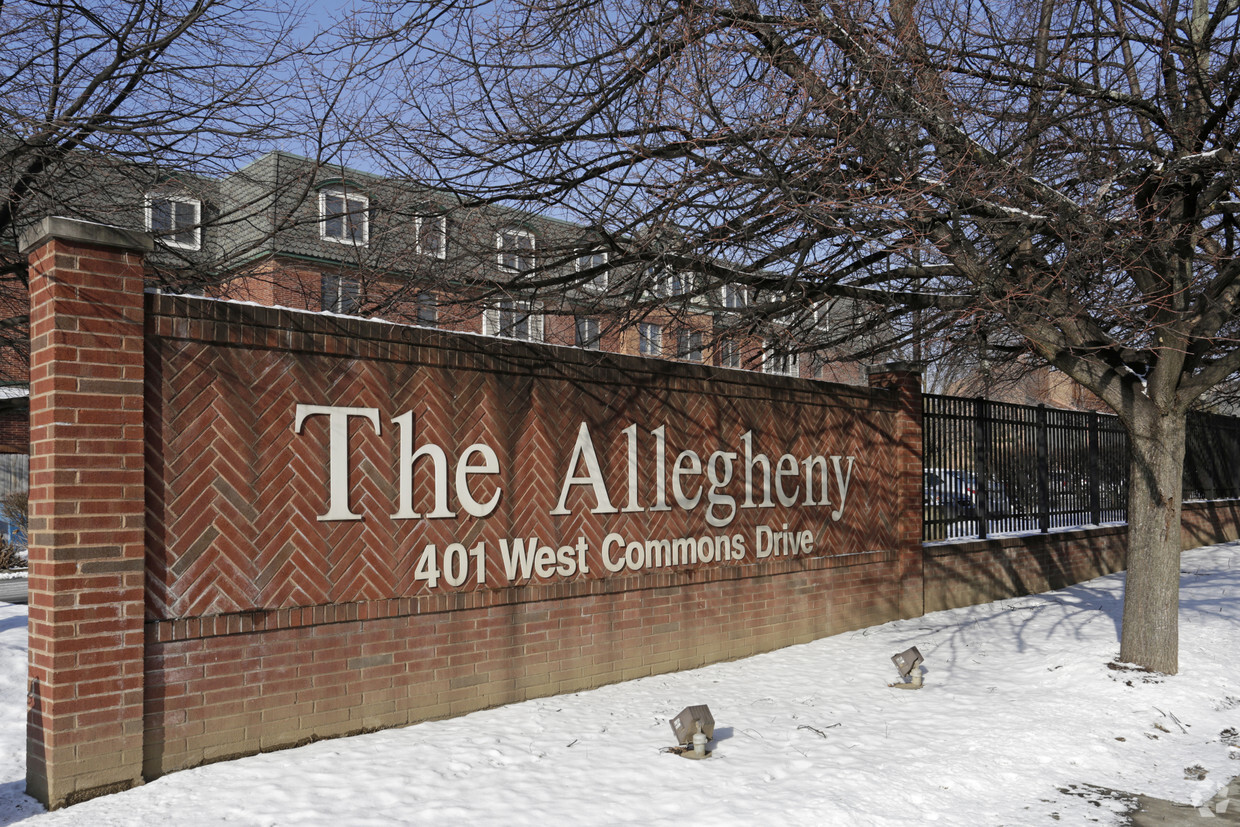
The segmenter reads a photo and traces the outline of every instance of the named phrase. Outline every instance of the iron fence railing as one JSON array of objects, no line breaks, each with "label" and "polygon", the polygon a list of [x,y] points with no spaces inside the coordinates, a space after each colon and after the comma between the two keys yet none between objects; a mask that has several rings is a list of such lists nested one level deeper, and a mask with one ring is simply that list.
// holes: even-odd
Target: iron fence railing
[{"label": "iron fence railing", "polygon": [[1240,497],[1240,418],[1216,414],[1190,413],[1187,425],[1183,497],[1187,499],[1216,500]]},{"label": "iron fence railing", "polygon": [[929,540],[974,536],[984,538],[997,533],[1047,531],[1058,528],[1125,521],[1126,517],[1128,438],[1115,416],[995,402],[981,399],[926,395],[924,399],[924,537]]},{"label": "iron fence railing", "polygon": [[[1053,529],[1127,521],[1128,436],[1114,415],[1003,403],[974,398],[927,395],[923,396],[924,539],[931,540],[989,536],[1009,532],[1046,532]],[[1240,497],[1240,418],[1215,414],[1193,413],[1188,418],[1183,492],[1185,499],[1220,499]]]}]

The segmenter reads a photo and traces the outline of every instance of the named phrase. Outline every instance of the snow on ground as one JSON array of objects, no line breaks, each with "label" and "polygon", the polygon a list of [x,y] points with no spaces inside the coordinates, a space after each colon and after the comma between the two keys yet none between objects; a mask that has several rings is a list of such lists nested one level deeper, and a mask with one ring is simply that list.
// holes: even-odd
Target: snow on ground
[{"label": "snow on ground", "polygon": [[[1121,823],[1125,804],[1097,791],[1098,786],[1200,805],[1240,769],[1240,748],[1225,743],[1240,720],[1240,543],[1188,551],[1183,557],[1180,673],[1170,678],[1107,668],[1116,655],[1123,575],[1113,575],[1060,591],[894,622],[731,663],[479,712],[462,718],[331,741],[176,773],[129,791],[47,814],[24,791],[25,606],[0,606],[0,824],[113,825],[596,825],[701,823],[719,825],[1017,825]],[[687,705],[707,703],[717,723],[713,757],[695,762],[660,751],[673,742],[668,720]],[[886,687],[896,676],[889,657],[913,644],[926,656],[925,689],[907,692]]]}]

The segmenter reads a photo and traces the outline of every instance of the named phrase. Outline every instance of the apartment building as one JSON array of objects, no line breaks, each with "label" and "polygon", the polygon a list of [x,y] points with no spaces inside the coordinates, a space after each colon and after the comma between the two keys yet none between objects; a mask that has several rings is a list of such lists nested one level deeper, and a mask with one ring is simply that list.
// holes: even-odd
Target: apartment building
[{"label": "apartment building", "polygon": [[[41,214],[61,214],[146,230],[157,237],[157,250],[149,259],[154,288],[306,310],[353,314],[455,331],[851,383],[863,382],[860,366],[805,350],[807,343],[853,307],[801,304],[784,293],[724,280],[710,283],[658,263],[612,265],[617,246],[600,233],[566,222],[501,206],[462,202],[451,194],[342,167],[324,165],[284,152],[271,152],[224,179],[172,174],[95,159],[46,196]],[[10,354],[1,380],[22,382],[21,354]],[[7,296],[0,312],[8,319],[23,314],[25,297]],[[754,321],[765,315],[780,317],[767,323]]]}]

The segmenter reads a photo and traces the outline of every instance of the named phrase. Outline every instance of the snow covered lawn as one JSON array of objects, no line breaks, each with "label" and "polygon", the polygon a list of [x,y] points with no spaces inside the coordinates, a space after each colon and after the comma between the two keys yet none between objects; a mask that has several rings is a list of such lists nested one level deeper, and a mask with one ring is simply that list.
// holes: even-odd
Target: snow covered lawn
[{"label": "snow covered lawn", "polygon": [[[895,622],[732,663],[504,707],[449,720],[312,745],[176,773],[133,790],[49,814],[24,794],[25,606],[0,605],[0,823],[99,825],[508,825],[681,824],[758,825],[1017,825],[1117,823],[1124,806],[1095,791],[1102,787],[1198,804],[1207,800],[1240,766],[1240,543],[1188,551],[1183,558],[1180,675],[1166,678],[1107,668],[1116,654],[1123,576],[1110,576],[1065,590]],[[668,720],[688,704],[708,704],[717,723],[713,757],[692,762],[660,751],[673,743]],[[907,692],[886,687],[896,676],[889,656],[914,644],[926,657],[925,689]]]}]

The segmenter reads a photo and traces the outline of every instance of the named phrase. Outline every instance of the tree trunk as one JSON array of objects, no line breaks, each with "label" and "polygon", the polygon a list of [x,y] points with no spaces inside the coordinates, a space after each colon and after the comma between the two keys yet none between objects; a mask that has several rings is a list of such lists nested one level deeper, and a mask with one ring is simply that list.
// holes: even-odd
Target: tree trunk
[{"label": "tree trunk", "polygon": [[1186,419],[1183,413],[1163,414],[1151,405],[1135,412],[1130,431],[1131,451],[1128,504],[1129,529],[1126,583],[1119,659],[1160,673],[1175,674],[1178,670],[1178,605],[1180,581],[1182,483],[1185,446]]}]

